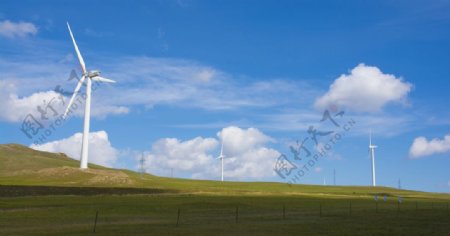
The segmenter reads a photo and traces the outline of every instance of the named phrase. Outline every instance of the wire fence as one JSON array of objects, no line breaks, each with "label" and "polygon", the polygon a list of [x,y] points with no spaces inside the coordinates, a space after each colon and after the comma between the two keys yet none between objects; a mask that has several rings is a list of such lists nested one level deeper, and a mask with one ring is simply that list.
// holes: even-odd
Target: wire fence
[{"label": "wire fence", "polygon": [[[161,210],[167,213],[164,217],[159,218],[157,222],[173,223],[174,228],[186,225],[230,224],[250,223],[252,222],[277,221],[281,223],[285,221],[295,221],[300,220],[304,222],[311,221],[316,221],[322,219],[329,219],[347,217],[376,216],[383,217],[410,216],[416,214],[433,213],[440,212],[450,217],[448,203],[433,203],[413,202],[373,202],[350,201],[337,203],[323,202],[299,206],[297,205],[281,204],[277,206],[270,206],[264,207],[245,204],[233,206],[221,207],[200,207],[196,208],[184,206],[173,209]],[[101,211],[96,211],[93,223],[93,231],[95,234],[98,223],[102,221]],[[140,219],[151,222],[152,217]],[[167,211],[174,211],[172,214]]]}]

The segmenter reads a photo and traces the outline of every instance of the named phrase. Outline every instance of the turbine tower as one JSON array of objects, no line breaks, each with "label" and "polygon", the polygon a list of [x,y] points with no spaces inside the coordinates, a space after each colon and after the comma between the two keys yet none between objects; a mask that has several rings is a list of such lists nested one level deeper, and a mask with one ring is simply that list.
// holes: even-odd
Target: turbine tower
[{"label": "turbine tower", "polygon": [[62,119],[65,119],[71,108],[75,98],[77,95],[85,79],[87,81],[86,86],[86,95],[83,132],[82,141],[82,145],[80,165],[81,169],[88,169],[88,141],[90,121],[91,92],[92,81],[104,82],[111,83],[115,83],[115,81],[101,77],[99,76],[101,72],[96,70],[88,71],[86,68],[85,63],[76,43],[70,27],[69,23],[67,22],[68,29],[81,67],[82,73],[82,77],[78,82],[64,114]]},{"label": "turbine tower", "polygon": [[223,139],[222,137],[222,141],[220,155],[217,159],[221,159],[221,180],[223,183],[224,179],[224,159],[225,157],[223,153]]},{"label": "turbine tower", "polygon": [[377,148],[377,146],[376,145],[372,145],[372,132],[370,132],[369,137],[369,153],[371,157],[372,167],[372,186],[376,186],[376,181],[375,164],[375,148]]},{"label": "turbine tower", "polygon": [[333,185],[336,185],[336,171],[337,170],[333,169]]}]

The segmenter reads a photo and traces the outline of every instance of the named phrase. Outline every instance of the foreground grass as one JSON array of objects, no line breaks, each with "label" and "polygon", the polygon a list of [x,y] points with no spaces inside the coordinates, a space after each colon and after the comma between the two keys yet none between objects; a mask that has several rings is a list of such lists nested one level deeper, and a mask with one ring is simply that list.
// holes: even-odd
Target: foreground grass
[{"label": "foreground grass", "polygon": [[[72,196],[52,196],[0,198],[0,235],[84,235],[93,233],[95,215],[98,210],[96,234],[103,235],[447,235],[450,230],[450,214],[446,200],[410,199],[402,203],[399,211],[396,199],[391,198],[386,202],[379,202],[377,213],[373,199],[367,198],[329,198],[294,196],[239,196],[195,195],[122,195]],[[180,209],[180,217],[177,225],[178,209]],[[236,210],[238,215],[236,220]]]}]

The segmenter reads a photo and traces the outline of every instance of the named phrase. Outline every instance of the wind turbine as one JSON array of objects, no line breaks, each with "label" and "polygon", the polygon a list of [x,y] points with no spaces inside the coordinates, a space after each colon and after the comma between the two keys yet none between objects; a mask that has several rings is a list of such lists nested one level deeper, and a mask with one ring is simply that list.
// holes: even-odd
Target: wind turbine
[{"label": "wind turbine", "polygon": [[223,183],[224,179],[224,161],[225,155],[223,153],[223,138],[222,140],[221,149],[219,157],[217,157],[217,159],[221,159],[221,180]]},{"label": "wind turbine", "polygon": [[372,186],[376,186],[376,182],[375,165],[375,148],[377,148],[377,146],[376,145],[372,145],[372,133],[370,130],[369,139],[369,153],[371,157],[372,165]]},{"label": "wind turbine", "polygon": [[79,91],[85,79],[87,80],[86,87],[86,99],[85,104],[84,123],[82,141],[82,147],[80,165],[81,169],[88,169],[88,141],[90,121],[91,92],[92,81],[104,82],[111,83],[115,83],[115,81],[101,77],[99,76],[101,72],[96,70],[88,71],[86,68],[85,63],[76,43],[70,27],[69,23],[67,22],[68,29],[70,33],[75,50],[81,67],[82,73],[82,77],[78,82],[64,114],[62,119],[65,119],[67,115],[71,108],[73,102]]},{"label": "wind turbine", "polygon": [[333,185],[336,185],[336,171],[337,170],[333,169]]}]

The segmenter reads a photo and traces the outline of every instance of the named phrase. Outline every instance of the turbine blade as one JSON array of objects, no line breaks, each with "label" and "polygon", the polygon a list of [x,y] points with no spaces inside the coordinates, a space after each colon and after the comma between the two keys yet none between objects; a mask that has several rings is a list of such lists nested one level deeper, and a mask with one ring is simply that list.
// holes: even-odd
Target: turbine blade
[{"label": "turbine blade", "polygon": [[93,81],[97,81],[109,83],[116,83],[116,81],[102,77],[98,76],[91,78]]},{"label": "turbine blade", "polygon": [[63,116],[63,119],[65,119],[67,114],[69,111],[72,104],[80,89],[83,82],[84,82],[85,76],[82,76],[82,77],[77,84],[77,85],[72,96],[66,109]]},{"label": "turbine blade", "polygon": [[82,57],[75,40],[69,24],[67,21],[67,25],[73,42],[75,50],[76,50],[77,56],[79,60],[81,68],[83,72],[84,75],[86,72],[86,68],[85,63]]}]

